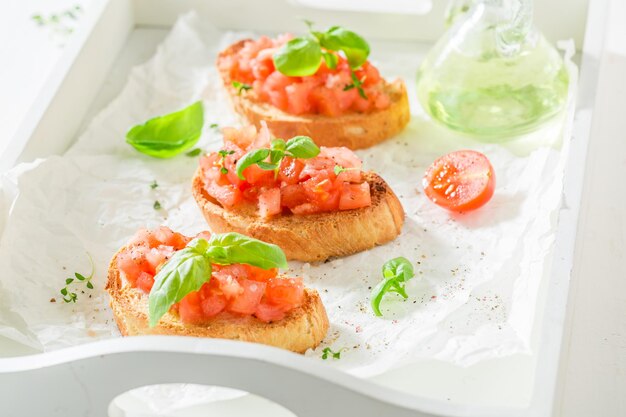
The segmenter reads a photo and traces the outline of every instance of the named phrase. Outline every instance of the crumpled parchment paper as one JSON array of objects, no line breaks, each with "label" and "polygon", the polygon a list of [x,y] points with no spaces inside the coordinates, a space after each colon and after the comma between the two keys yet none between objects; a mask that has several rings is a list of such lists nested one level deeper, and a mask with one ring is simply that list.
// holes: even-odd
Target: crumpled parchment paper
[{"label": "crumpled parchment paper", "polygon": [[[402,235],[392,243],[352,256],[317,265],[291,262],[292,274],[304,276],[306,284],[320,291],[332,325],[324,344],[306,354],[313,360],[364,377],[380,374],[401,363],[430,358],[467,366],[485,359],[529,351],[538,291],[554,240],[569,133],[569,115],[564,115],[537,132],[507,145],[484,144],[457,135],[431,123],[412,100],[413,120],[403,134],[376,147],[358,152],[366,168],[380,172],[400,198],[407,216]],[[140,154],[124,142],[126,129],[151,117],[176,110],[196,100],[204,100],[206,125],[199,146],[208,150],[218,150],[222,141],[218,130],[208,127],[212,122],[224,126],[238,123],[221,88],[214,62],[217,50],[245,34],[217,32],[193,13],[182,16],[151,60],[133,70],[123,91],[90,124],[67,154],[20,165],[2,176],[0,263],[0,335],[43,352],[119,335],[103,288],[110,256],[139,228],[164,224],[182,233],[195,233],[207,227],[190,193],[190,180],[198,161],[183,155],[169,160],[159,160]],[[454,216],[431,203],[422,192],[421,177],[430,163],[440,155],[463,148],[477,149],[488,156],[496,170],[497,190],[491,202],[478,211]],[[382,304],[384,318],[375,318],[369,306],[369,290],[380,280],[382,263],[399,255],[413,261],[417,276],[407,284],[408,300],[388,296]],[[413,77],[421,57],[388,50],[377,56],[374,48],[373,58],[386,76],[404,76],[414,100]],[[59,290],[75,271],[87,275],[90,270],[89,255],[95,263],[94,291],[77,284],[78,300],[74,305],[62,302]],[[343,351],[341,361],[321,361],[321,350],[327,346]],[[576,79],[574,66],[568,61],[573,85]],[[159,185],[155,190],[148,187],[155,179]],[[158,199],[163,209],[152,208]],[[568,45],[569,57],[574,46]]]}]

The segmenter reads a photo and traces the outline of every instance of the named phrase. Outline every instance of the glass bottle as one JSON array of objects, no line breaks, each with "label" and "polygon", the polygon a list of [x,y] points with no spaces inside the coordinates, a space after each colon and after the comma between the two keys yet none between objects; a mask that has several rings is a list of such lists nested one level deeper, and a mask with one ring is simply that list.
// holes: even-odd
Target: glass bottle
[{"label": "glass bottle", "polygon": [[429,52],[418,71],[417,80],[417,91],[420,102],[431,117],[453,129],[487,141],[497,141],[528,132],[560,112],[566,101],[568,89],[568,74],[559,53],[532,24],[532,0],[453,0],[449,5],[446,20],[451,27]]}]

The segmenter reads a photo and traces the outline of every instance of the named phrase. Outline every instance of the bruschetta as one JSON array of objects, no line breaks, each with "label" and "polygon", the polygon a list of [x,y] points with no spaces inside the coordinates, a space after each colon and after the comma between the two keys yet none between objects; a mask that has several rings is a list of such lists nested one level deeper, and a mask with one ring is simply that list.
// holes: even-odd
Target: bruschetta
[{"label": "bruschetta", "polygon": [[[399,235],[404,221],[404,211],[397,197],[388,185],[377,173],[362,171],[362,162],[352,151],[344,147],[317,147],[310,138],[296,137],[286,141],[271,139],[267,127],[263,124],[258,133],[254,125],[240,129],[224,128],[224,149],[203,156],[192,182],[192,192],[210,228],[215,232],[237,232],[281,246],[288,259],[304,261],[322,261],[329,258],[350,255],[391,241]],[[295,142],[308,149],[309,155],[304,154],[295,147]],[[257,164],[245,164],[250,161],[250,155],[256,155]],[[277,161],[277,149],[284,149],[281,160]]]},{"label": "bruschetta", "polygon": [[[274,39],[263,37],[255,40],[247,39],[234,43],[220,53],[217,60],[217,66],[225,88],[236,112],[248,122],[260,128],[261,121],[265,121],[274,136],[286,138],[301,135],[313,137],[320,146],[338,147],[344,146],[353,150],[370,147],[400,133],[409,122],[410,113],[406,87],[401,79],[390,82],[381,77],[378,70],[368,61],[363,62],[357,69],[352,69],[344,55],[325,49],[322,54],[335,57],[330,61],[323,59],[315,73],[308,76],[288,76],[277,70],[274,61],[274,55],[292,39],[288,34]],[[329,67],[330,62],[334,63],[333,68]]]},{"label": "bruschetta", "polygon": [[[141,230],[113,256],[109,268],[106,289],[110,295],[110,302],[116,322],[122,335],[177,335],[229,339],[266,344],[300,353],[317,346],[326,335],[329,324],[325,309],[317,292],[304,287],[301,278],[290,278],[279,274],[276,268],[265,269],[245,263],[229,263],[228,256],[239,262],[244,257],[258,257],[249,262],[266,266],[268,248],[276,253],[279,248],[237,234],[213,235],[205,231],[193,240],[166,227],[161,227],[155,230]],[[203,276],[191,276],[189,270],[203,269],[196,265],[190,266],[187,251],[195,255],[204,266],[209,265]],[[172,285],[181,287],[175,288],[182,297],[178,300],[171,299],[163,305],[166,290],[172,290]],[[189,290],[189,281],[200,280],[199,287],[185,293],[181,288]],[[244,255],[236,255],[237,246],[248,248]],[[212,258],[211,251],[216,248],[221,255]],[[170,265],[182,257],[182,265]],[[204,261],[202,253],[208,254],[208,260]],[[199,252],[195,247],[203,247]]]}]

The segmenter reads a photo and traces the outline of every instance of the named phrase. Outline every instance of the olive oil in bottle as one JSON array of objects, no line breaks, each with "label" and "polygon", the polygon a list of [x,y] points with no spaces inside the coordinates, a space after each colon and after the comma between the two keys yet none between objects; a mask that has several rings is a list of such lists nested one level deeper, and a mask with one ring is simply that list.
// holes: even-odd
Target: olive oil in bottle
[{"label": "olive oil in bottle", "polygon": [[560,112],[566,103],[569,81],[567,72],[560,54],[541,34],[530,27],[519,27],[521,21],[528,22],[529,17],[520,18],[518,14],[529,10],[520,6],[510,19],[504,18],[503,3],[511,2],[493,0],[482,2],[475,0],[473,5],[465,15],[460,17],[452,27],[427,55],[418,72],[417,79],[417,93],[422,106],[431,117],[451,128],[486,141],[499,141],[531,130]]}]

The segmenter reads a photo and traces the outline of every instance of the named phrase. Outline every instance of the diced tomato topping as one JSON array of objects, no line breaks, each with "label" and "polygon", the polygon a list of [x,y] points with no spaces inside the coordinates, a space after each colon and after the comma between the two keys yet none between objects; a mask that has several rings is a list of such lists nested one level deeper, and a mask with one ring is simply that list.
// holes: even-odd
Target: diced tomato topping
[{"label": "diced tomato topping", "polygon": [[237,276],[229,274],[225,274],[215,273],[212,279],[216,280],[218,288],[225,297],[230,300],[236,298],[243,293],[243,289],[240,283],[241,280],[237,279]]},{"label": "diced tomato topping", "polygon": [[317,213],[322,211],[318,205],[311,203],[305,203],[299,205],[292,208],[291,209],[294,214],[299,214],[303,215],[308,214],[312,214]]},{"label": "diced tomato topping", "polygon": [[287,96],[287,110],[289,113],[297,115],[307,113],[311,113],[312,109],[312,103],[308,99],[312,87],[306,84],[300,83],[295,83],[285,87],[285,91]]},{"label": "diced tomato topping", "polygon": [[162,243],[156,238],[154,233],[146,229],[141,229],[137,231],[131,240],[130,244],[144,244],[151,248],[156,247]]},{"label": "diced tomato topping", "polygon": [[305,192],[303,184],[295,184],[293,185],[288,185],[281,188],[281,205],[290,209],[292,209],[300,205],[307,203],[307,196]]},{"label": "diced tomato topping", "polygon": [[342,113],[338,98],[336,93],[334,90],[330,90],[322,86],[318,86],[310,92],[310,98],[317,113],[331,117],[335,117],[341,115]]},{"label": "diced tomato topping", "polygon": [[217,294],[211,293],[205,298],[200,302],[202,312],[205,318],[210,318],[215,316],[224,310],[227,304],[227,300],[225,296],[221,294]]},{"label": "diced tomato topping", "polygon": [[202,231],[196,235],[196,238],[200,238],[204,239],[208,241],[211,237],[211,232],[207,231]]},{"label": "diced tomato topping", "polygon": [[201,299],[198,291],[193,291],[188,294],[180,301],[179,306],[179,315],[181,320],[185,323],[198,323],[203,321],[204,316],[201,304]]},{"label": "diced tomato topping", "polygon": [[353,105],[356,111],[360,112],[365,113],[371,110],[372,106],[372,104],[369,100],[372,96],[373,98],[373,92],[369,91],[367,96],[369,98],[367,99],[362,98],[360,95],[354,100]]},{"label": "diced tomato topping", "polygon": [[256,129],[252,124],[243,128],[239,129],[231,127],[226,127],[222,128],[222,133],[225,143],[231,143],[241,148],[245,149],[251,145],[257,133]]},{"label": "diced tomato topping", "polygon": [[[212,274],[198,291],[190,292],[177,303],[172,306],[170,310],[179,316],[182,322],[193,324],[202,323],[223,312],[256,316],[259,320],[268,321],[279,320],[290,310],[300,305],[303,292],[302,279],[293,279],[279,278],[277,269],[266,270],[250,265],[243,264],[221,265],[214,264],[212,268]],[[162,227],[154,231],[142,230],[137,233],[125,248],[117,254],[117,266],[129,285],[149,294],[155,281],[155,275],[179,248],[173,248],[179,242],[188,242],[192,239],[172,231],[168,228]],[[196,237],[210,240],[210,232],[201,232]]]},{"label": "diced tomato topping", "polygon": [[[290,114],[321,114],[333,117],[349,112],[368,112],[389,107],[391,101],[385,91],[385,83],[378,71],[368,60],[353,72],[362,85],[361,86],[367,98],[361,97],[352,77],[352,70],[343,56],[337,54],[337,66],[331,70],[322,59],[319,68],[315,74],[303,77],[289,77],[276,70],[273,61],[273,56],[292,36],[282,35],[275,39],[264,37],[246,42],[242,48],[234,55],[224,56],[218,62],[219,69],[228,73],[231,81],[237,81],[251,85],[252,89],[244,93],[250,99],[270,104]],[[224,132],[227,138],[231,132]]]},{"label": "diced tomato topping", "polygon": [[[251,130],[247,128],[239,130],[244,139],[237,138],[237,129],[227,128],[223,129],[228,138],[226,148],[234,153],[223,158],[217,151],[202,158],[200,163],[204,173],[205,191],[224,206],[233,209],[243,201],[256,204],[259,216],[266,219],[287,211],[297,214],[310,214],[370,206],[369,185],[362,179],[362,162],[352,151],[344,147],[321,147],[318,156],[306,159],[284,156],[277,169],[263,169],[257,164],[252,164],[243,170],[244,181],[236,176],[236,161],[247,153],[258,148],[256,144],[263,144],[266,148],[270,146],[270,136],[265,123],[262,128],[251,137]],[[264,163],[270,163],[269,158]],[[225,175],[224,168],[228,171]]]},{"label": "diced tomato topping", "polygon": [[326,178],[331,177],[334,173],[334,168],[336,164],[332,159],[327,157],[318,155],[317,157],[309,160],[305,160],[305,165],[301,172],[299,178],[301,182],[309,178],[321,175],[325,175]]},{"label": "diced tomato topping", "polygon": [[364,207],[371,205],[371,198],[369,184],[367,182],[360,184],[351,184],[343,183],[343,191],[339,203],[340,210],[346,210]]},{"label": "diced tomato topping", "polygon": [[119,270],[123,272],[126,279],[133,285],[134,285],[139,275],[144,272],[146,262],[143,254],[139,259],[136,254],[136,251],[131,248],[118,254],[117,259],[117,266]]},{"label": "diced tomato topping", "polygon": [[154,276],[151,274],[145,272],[141,272],[137,278],[136,283],[137,288],[138,288],[147,293],[149,293],[154,283]]},{"label": "diced tomato topping", "polygon": [[170,244],[174,239],[174,237],[175,233],[170,229],[166,227],[162,226],[160,227],[154,231],[154,235],[159,244],[171,246],[174,246]]},{"label": "diced tomato topping", "polygon": [[301,279],[297,278],[273,278],[268,280],[265,298],[268,303],[278,306],[287,310],[301,305],[304,293],[304,286]]},{"label": "diced tomato topping", "polygon": [[258,305],[265,292],[266,283],[249,280],[241,280],[240,283],[243,290],[241,294],[235,298],[233,298],[227,307],[228,310],[236,313],[245,314],[252,314],[255,312]]},{"label": "diced tomato topping", "polygon": [[279,307],[268,303],[261,300],[255,312],[255,316],[262,321],[267,322],[277,321],[281,320],[285,317],[286,313]]},{"label": "diced tomato topping", "polygon": [[321,173],[303,182],[304,189],[308,199],[311,202],[316,202],[323,201],[327,200],[331,191],[333,187],[333,183],[329,176],[327,172],[321,172]]},{"label": "diced tomato topping", "polygon": [[247,278],[249,274],[249,270],[247,265],[239,264],[232,265],[218,265],[213,268],[213,276],[223,277],[228,276],[239,279],[242,278]]},{"label": "diced tomato topping", "polygon": [[264,282],[268,280],[277,276],[278,272],[277,268],[268,269],[270,270],[265,270],[261,268],[250,265],[243,265],[247,270],[247,277],[252,280]]},{"label": "diced tomato topping", "polygon": [[258,165],[252,165],[243,170],[243,175],[249,184],[260,185],[271,184],[274,180],[274,172],[270,170],[265,170],[261,169]]},{"label": "diced tomato topping", "polygon": [[305,165],[300,159],[293,158],[289,157],[285,157],[281,163],[279,171],[278,178],[283,184],[293,185],[298,183],[300,175]]},{"label": "diced tomato topping", "polygon": [[241,201],[243,197],[240,190],[233,185],[219,185],[214,182],[207,182],[205,188],[206,192],[213,197],[222,205],[228,207],[232,207]]},{"label": "diced tomato topping", "polygon": [[[149,272],[153,275],[157,273],[159,266],[163,264],[171,257],[175,250],[175,247],[163,245],[157,248],[153,248],[146,252],[145,256],[147,264],[149,268]],[[185,245],[182,246],[177,249],[182,249]]]},{"label": "diced tomato topping", "polygon": [[325,147],[320,147],[320,151],[319,158],[328,158],[332,160],[334,165],[338,165],[344,168],[356,168],[356,170],[360,170],[362,166],[361,160],[349,149],[345,147]]},{"label": "diced tomato topping", "polygon": [[261,121],[261,127],[258,133],[255,137],[249,148],[255,149],[269,147],[271,140],[271,135],[269,130],[265,121]]},{"label": "diced tomato topping", "polygon": [[259,195],[258,200],[259,209],[259,213],[261,217],[266,218],[281,213],[281,194],[279,188],[273,188],[262,191]]}]

